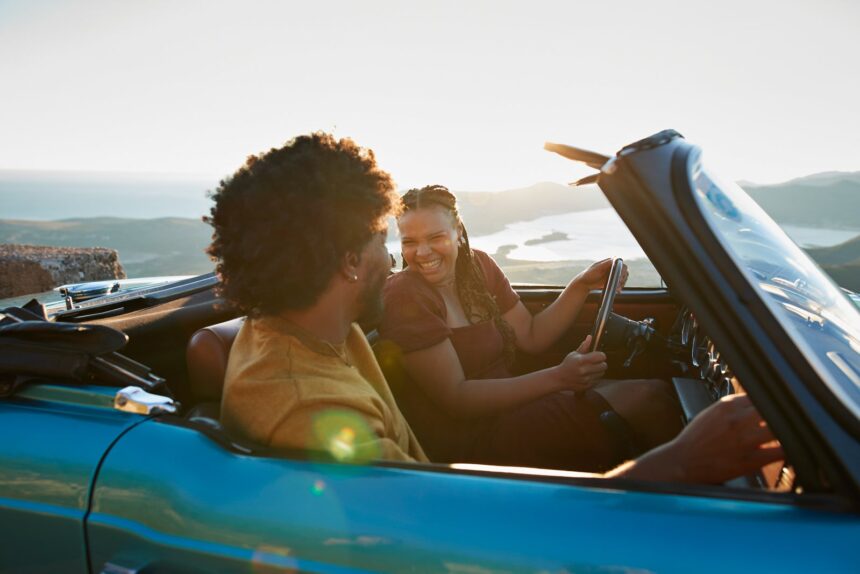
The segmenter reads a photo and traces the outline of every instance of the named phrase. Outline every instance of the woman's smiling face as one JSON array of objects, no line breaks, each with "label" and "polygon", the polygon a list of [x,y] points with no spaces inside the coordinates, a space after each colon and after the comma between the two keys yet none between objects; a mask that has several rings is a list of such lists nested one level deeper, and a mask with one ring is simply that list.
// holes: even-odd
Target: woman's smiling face
[{"label": "woman's smiling face", "polygon": [[460,233],[452,215],[442,207],[430,206],[407,211],[398,219],[398,226],[401,238],[402,255],[407,265],[418,272],[430,283],[438,286],[450,284],[454,279]]}]

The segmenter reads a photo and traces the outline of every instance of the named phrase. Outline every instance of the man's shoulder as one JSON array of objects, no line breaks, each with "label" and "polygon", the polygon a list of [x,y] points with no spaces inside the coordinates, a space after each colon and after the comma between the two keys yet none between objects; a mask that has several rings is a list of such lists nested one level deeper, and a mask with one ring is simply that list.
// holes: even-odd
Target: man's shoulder
[{"label": "man's shoulder", "polygon": [[300,343],[294,336],[277,331],[264,319],[249,319],[242,326],[230,350],[225,381],[225,386],[236,380],[260,382],[270,380],[289,379],[294,374],[297,364],[296,359],[301,357],[303,353]]},{"label": "man's shoulder", "polygon": [[[262,410],[274,409],[282,413],[321,400],[330,400],[346,393],[354,387],[353,374],[347,364],[319,354],[309,348],[296,336],[251,325],[245,337],[238,337],[230,354],[225,382],[222,402],[244,402],[251,397],[256,404],[266,403]],[[354,327],[349,337],[351,353],[362,354],[367,344],[363,334],[358,327]],[[366,353],[372,354],[368,346]]]}]

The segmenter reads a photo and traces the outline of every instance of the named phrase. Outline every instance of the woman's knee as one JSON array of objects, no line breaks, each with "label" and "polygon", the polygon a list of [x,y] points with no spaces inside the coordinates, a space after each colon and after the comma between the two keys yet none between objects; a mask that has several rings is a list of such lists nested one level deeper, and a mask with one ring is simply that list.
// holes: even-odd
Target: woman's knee
[{"label": "woman's knee", "polygon": [[681,430],[681,412],[677,397],[669,383],[656,379],[639,379],[637,380],[618,381],[597,390],[601,392],[616,412],[626,420],[649,448],[668,441]]}]

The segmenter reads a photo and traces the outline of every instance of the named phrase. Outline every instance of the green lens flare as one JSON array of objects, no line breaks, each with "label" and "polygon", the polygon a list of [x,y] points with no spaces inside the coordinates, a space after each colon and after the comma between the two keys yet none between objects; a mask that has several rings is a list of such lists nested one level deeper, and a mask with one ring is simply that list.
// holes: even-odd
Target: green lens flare
[{"label": "green lens flare", "polygon": [[325,482],[321,480],[316,480],[312,486],[311,491],[314,495],[319,496],[323,494],[325,490]]},{"label": "green lens flare", "polygon": [[372,429],[364,417],[354,411],[339,409],[328,409],[314,416],[313,425],[313,434],[316,446],[330,453],[337,461],[346,463],[361,464],[381,458],[381,450],[376,433]]}]

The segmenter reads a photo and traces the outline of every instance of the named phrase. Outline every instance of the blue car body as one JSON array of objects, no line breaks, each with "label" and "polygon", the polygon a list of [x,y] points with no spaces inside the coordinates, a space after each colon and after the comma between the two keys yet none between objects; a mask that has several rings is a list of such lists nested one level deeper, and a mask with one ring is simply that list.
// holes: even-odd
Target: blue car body
[{"label": "blue car body", "polygon": [[[664,136],[618,154],[600,176],[599,183],[679,299],[694,312],[782,442],[797,478],[789,488],[684,485],[589,477],[570,472],[489,466],[387,463],[349,465],[298,453],[283,454],[263,452],[178,414],[155,411],[144,415],[117,409],[117,388],[93,381],[75,384],[46,378],[30,382],[0,401],[0,566],[1,572],[588,572],[844,572],[858,569],[856,541],[860,539],[860,449],[856,418],[792,352],[791,340],[780,335],[778,324],[742,284],[743,274],[728,261],[677,196],[684,193],[672,170],[696,150],[680,138]],[[154,364],[199,324],[215,323],[230,314],[213,306],[211,290],[198,288],[188,296],[204,301],[158,311],[169,304],[155,301],[145,322],[146,337],[164,342],[149,348]],[[107,318],[66,315],[69,320],[123,324],[124,312]],[[177,309],[198,313],[191,325],[170,322]],[[859,359],[848,355],[849,369]],[[164,301],[184,294],[181,288]]]}]

